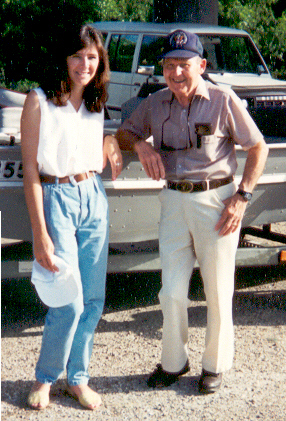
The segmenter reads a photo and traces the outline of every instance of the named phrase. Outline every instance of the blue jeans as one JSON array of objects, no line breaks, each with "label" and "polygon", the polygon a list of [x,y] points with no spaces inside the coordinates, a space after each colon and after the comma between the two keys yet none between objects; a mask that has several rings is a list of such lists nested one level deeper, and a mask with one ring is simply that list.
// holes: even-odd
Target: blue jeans
[{"label": "blue jeans", "polygon": [[59,256],[72,266],[77,279],[82,288],[79,295],[73,303],[59,308],[50,308],[47,314],[43,335],[41,352],[36,368],[36,379],[42,383],[54,383],[66,369],[69,385],[87,384],[89,379],[88,368],[93,345],[94,332],[102,313],[105,299],[105,288],[108,248],[108,207],[107,198],[99,175],[95,176],[74,185],[70,183],[58,184],[43,184],[43,191],[44,209],[47,228],[55,247],[55,254]]}]

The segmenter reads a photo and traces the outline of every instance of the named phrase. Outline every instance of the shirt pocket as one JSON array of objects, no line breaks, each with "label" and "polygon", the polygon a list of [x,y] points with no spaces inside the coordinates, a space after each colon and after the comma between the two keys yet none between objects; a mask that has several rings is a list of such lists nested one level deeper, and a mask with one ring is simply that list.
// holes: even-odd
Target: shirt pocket
[{"label": "shirt pocket", "polygon": [[214,134],[213,135],[209,135],[201,136],[201,143],[199,148],[197,143],[196,148],[197,152],[199,155],[201,160],[205,162],[215,161],[217,158],[219,150],[219,145],[221,141],[221,138]]},{"label": "shirt pocket", "polygon": [[217,142],[218,140],[217,136],[213,134],[214,135],[209,135],[201,136],[202,144],[207,144]]}]

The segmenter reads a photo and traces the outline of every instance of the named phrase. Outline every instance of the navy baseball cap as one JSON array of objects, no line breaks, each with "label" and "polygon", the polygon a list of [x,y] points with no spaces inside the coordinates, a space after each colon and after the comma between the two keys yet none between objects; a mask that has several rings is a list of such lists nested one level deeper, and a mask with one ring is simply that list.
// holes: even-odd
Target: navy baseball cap
[{"label": "navy baseball cap", "polygon": [[197,35],[193,33],[178,29],[168,35],[161,57],[164,58],[192,58],[198,56],[203,57],[203,47]]}]

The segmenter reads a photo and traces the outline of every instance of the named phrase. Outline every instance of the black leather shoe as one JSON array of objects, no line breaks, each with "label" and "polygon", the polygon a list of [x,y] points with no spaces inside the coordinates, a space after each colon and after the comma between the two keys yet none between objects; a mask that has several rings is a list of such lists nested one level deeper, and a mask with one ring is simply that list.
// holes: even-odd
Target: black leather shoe
[{"label": "black leather shoe", "polygon": [[207,394],[208,393],[213,393],[217,391],[220,387],[222,382],[222,373],[212,373],[207,371],[203,369],[199,380],[199,392]]},{"label": "black leather shoe", "polygon": [[176,382],[181,375],[185,374],[190,370],[189,366],[189,362],[187,361],[185,365],[181,371],[174,373],[170,373],[164,370],[163,369],[161,364],[157,364],[157,368],[154,371],[150,376],[147,382],[148,387],[156,388],[156,387],[160,388],[165,387],[167,387]]}]

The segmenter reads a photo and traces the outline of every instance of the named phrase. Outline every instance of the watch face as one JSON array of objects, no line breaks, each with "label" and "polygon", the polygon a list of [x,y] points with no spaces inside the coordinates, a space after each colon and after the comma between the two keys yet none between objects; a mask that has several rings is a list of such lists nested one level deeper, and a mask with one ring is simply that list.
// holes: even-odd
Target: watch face
[{"label": "watch face", "polygon": [[252,197],[252,194],[247,192],[245,192],[244,196],[247,201],[250,201]]},{"label": "watch face", "polygon": [[246,192],[243,190],[240,189],[236,192],[241,195],[245,201],[250,201],[252,198],[252,193]]}]

